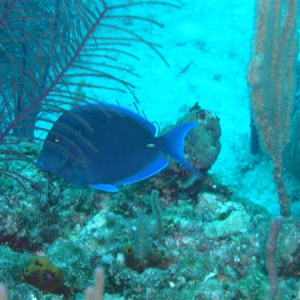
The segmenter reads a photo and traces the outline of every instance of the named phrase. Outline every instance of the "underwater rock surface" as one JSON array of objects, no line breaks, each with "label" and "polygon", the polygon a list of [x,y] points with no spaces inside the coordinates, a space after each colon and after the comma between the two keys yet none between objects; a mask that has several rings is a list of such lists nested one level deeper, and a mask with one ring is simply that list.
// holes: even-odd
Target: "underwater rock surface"
[{"label": "underwater rock surface", "polygon": [[[68,299],[82,299],[85,288],[92,282],[94,267],[103,266],[105,273],[105,299],[213,299],[217,297],[221,299],[249,299],[247,295],[252,294],[252,299],[261,299],[268,288],[268,280],[264,264],[264,251],[267,233],[265,229],[269,222],[270,215],[260,207],[246,200],[235,198],[228,187],[220,185],[216,178],[208,176],[205,180],[190,188],[180,189],[176,199],[172,199],[166,194],[156,191],[148,192],[149,186],[140,184],[124,187],[124,191],[114,195],[88,189],[74,189],[52,175],[47,202],[32,198],[31,218],[21,224],[24,229],[22,243],[10,243],[10,249],[5,246],[0,246],[0,280],[5,282],[9,288],[12,299],[29,299],[34,295],[40,299],[49,299],[42,289],[27,284],[21,276],[33,251],[39,255],[47,257],[62,272],[63,284],[68,290]],[[1,199],[8,204],[2,207],[2,213],[11,216],[16,216],[19,206],[27,210],[31,207],[11,199]],[[282,275],[289,277],[288,285],[284,289],[291,297],[295,291],[296,273],[288,274]],[[47,238],[39,232],[45,232],[49,225],[61,228],[54,239]],[[139,264],[129,263],[125,255],[130,248]],[[6,230],[16,241],[20,241],[20,230]],[[159,183],[163,191],[170,189],[169,181]],[[36,230],[31,230],[28,226],[36,219]],[[42,212],[51,217],[48,224]],[[12,225],[21,228],[16,218]],[[10,205],[12,200],[20,204],[14,207]]]},{"label": "underwater rock surface", "polygon": [[[105,276],[105,299],[215,299],[248,299],[249,293],[253,299],[262,299],[269,289],[269,283],[265,265],[265,248],[270,215],[262,208],[245,199],[236,198],[230,187],[221,185],[216,177],[208,175],[204,180],[187,183],[190,174],[181,173],[171,167],[158,175],[145,181],[121,188],[121,193],[109,194],[85,188],[72,187],[55,176],[44,177],[39,174],[35,175],[35,184],[27,195],[18,184],[11,186],[5,196],[1,196],[2,205],[0,206],[2,242],[7,245],[0,246],[0,281],[4,281],[9,288],[12,299],[29,299],[34,295],[39,299],[49,299],[51,287],[46,285],[33,287],[24,280],[23,275],[28,265],[28,259],[34,254],[49,259],[61,272],[60,288],[52,291],[70,299],[82,299],[85,288],[92,283],[94,267],[100,266],[104,268]],[[290,297],[295,296],[298,279],[298,233],[292,227],[298,228],[297,222],[292,221],[285,226],[279,238],[280,247],[278,251],[280,276],[287,280],[281,282],[281,290]],[[23,163],[22,168],[28,172],[38,172],[31,164]],[[35,154],[39,148],[39,144],[27,144],[30,153]],[[10,170],[15,170],[20,167],[11,163]],[[42,193],[34,186],[43,186]]]}]

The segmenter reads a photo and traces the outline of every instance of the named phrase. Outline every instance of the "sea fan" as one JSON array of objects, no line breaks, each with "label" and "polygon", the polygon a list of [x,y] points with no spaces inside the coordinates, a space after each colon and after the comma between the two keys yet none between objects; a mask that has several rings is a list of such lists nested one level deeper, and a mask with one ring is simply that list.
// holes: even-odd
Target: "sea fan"
[{"label": "sea fan", "polygon": [[[154,51],[166,63],[164,58],[157,49],[158,45],[151,43],[125,25],[131,22],[141,22],[145,24],[163,27],[159,22],[135,12],[136,8],[147,7],[155,5],[166,5],[176,7],[176,5],[166,2],[144,1],[137,2],[117,0],[30,0],[3,0],[0,5],[0,148],[0,162],[32,160],[29,156],[10,146],[29,140],[36,140],[40,138],[34,134],[38,130],[47,133],[53,122],[53,114],[60,114],[75,105],[102,100],[95,96],[95,91],[109,91],[115,93],[129,93],[134,97],[134,86],[131,82],[124,79],[126,74],[137,76],[130,68],[121,67],[120,61],[125,57],[130,57],[133,61],[141,59],[127,48],[133,45],[145,45]],[[7,168],[1,168],[0,173],[0,178],[4,176],[15,180],[25,188],[25,181],[31,182],[31,179]]]}]

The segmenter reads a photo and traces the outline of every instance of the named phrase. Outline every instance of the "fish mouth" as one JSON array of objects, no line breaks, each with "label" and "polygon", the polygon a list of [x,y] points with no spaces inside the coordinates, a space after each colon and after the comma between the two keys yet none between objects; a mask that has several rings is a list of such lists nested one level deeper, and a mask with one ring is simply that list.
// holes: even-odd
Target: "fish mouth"
[{"label": "fish mouth", "polygon": [[40,169],[42,170],[46,170],[47,168],[44,162],[38,159],[36,162],[36,166]]},{"label": "fish mouth", "polygon": [[37,160],[35,164],[36,164],[36,166],[40,169],[38,170],[44,171],[48,173],[48,172],[52,173],[50,172],[55,172],[56,170],[52,168],[52,169],[47,166],[43,161],[39,160]]}]

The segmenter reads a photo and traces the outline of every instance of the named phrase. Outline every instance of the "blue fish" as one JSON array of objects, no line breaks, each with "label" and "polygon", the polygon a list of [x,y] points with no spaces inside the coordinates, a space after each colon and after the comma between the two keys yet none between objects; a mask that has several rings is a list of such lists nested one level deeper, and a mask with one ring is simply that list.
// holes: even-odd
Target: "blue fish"
[{"label": "blue fish", "polygon": [[168,159],[164,156],[168,155],[199,176],[203,176],[192,168],[184,158],[184,138],[191,129],[199,125],[194,122],[185,123],[158,137],[155,136],[156,130],[155,126],[140,115],[118,105],[104,104],[87,104],[64,112],[53,125],[46,138],[37,163],[41,169],[59,176],[70,182],[109,192],[118,192],[118,186],[128,184],[142,180],[152,176],[164,169],[168,164]]}]

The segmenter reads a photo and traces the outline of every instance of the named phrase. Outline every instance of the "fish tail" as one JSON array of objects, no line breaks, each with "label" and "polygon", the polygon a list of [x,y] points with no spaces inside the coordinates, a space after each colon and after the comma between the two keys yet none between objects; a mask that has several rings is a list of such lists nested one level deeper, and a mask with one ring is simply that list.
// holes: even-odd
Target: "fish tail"
[{"label": "fish tail", "polygon": [[189,122],[178,126],[171,130],[167,133],[162,136],[158,137],[158,145],[160,150],[165,153],[169,155],[174,159],[183,165],[189,170],[198,176],[203,177],[203,175],[192,167],[186,160],[184,156],[184,141],[185,137],[191,129],[192,129],[200,125],[195,122]]}]

